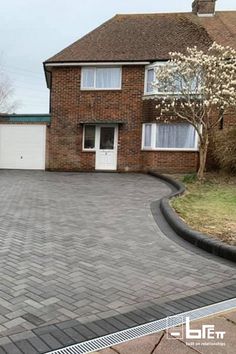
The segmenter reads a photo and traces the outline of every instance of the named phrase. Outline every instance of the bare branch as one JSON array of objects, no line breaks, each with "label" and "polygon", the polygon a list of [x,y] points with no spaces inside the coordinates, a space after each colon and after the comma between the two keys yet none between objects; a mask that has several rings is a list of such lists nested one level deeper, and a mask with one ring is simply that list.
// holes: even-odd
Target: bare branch
[{"label": "bare branch", "polygon": [[9,80],[6,75],[0,67],[0,113],[9,113],[14,112],[15,108],[16,110],[17,105],[16,101],[13,100],[13,95],[14,91],[12,86]]}]

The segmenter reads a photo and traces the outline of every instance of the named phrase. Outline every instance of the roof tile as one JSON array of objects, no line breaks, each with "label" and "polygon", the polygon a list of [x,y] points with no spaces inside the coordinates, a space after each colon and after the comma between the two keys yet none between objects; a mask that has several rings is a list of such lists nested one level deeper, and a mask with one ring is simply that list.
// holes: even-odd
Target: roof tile
[{"label": "roof tile", "polygon": [[52,62],[75,62],[129,61],[150,61],[168,59],[170,51],[179,51],[183,52],[186,48],[196,45],[199,49],[206,50],[213,41],[236,48],[236,11],[229,11],[225,12],[216,12],[215,16],[211,17],[199,17],[192,13],[149,14],[121,15],[117,15],[100,26],[57,54],[46,61],[47,63]]}]

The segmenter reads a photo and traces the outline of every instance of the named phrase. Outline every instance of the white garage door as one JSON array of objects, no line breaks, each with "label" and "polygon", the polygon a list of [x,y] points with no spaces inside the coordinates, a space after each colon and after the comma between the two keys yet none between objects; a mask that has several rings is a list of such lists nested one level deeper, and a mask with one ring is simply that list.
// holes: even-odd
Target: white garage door
[{"label": "white garage door", "polygon": [[0,168],[5,169],[45,169],[45,155],[46,133],[46,126],[42,125],[5,125],[1,124],[0,127]]}]

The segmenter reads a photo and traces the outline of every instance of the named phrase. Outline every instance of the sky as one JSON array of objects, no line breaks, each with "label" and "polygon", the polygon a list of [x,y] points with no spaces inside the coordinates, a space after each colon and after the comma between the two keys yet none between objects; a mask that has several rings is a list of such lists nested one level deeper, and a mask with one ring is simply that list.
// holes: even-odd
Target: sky
[{"label": "sky", "polygon": [[[0,65],[1,69],[8,77],[14,90],[14,99],[18,104],[15,113],[49,113],[49,91],[46,86],[42,63],[47,59],[61,50],[111,17],[118,13],[135,13],[186,12],[191,11],[191,6],[192,0],[88,0],[1,0],[0,9]],[[216,6],[216,10],[236,10],[236,0],[217,0]]]}]

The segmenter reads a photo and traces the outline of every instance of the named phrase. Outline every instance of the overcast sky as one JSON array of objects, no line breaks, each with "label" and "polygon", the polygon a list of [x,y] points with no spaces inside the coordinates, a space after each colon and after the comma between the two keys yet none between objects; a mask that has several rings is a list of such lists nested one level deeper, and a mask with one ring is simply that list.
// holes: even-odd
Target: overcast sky
[{"label": "overcast sky", "polygon": [[[42,65],[42,62],[102,23],[117,13],[137,13],[160,12],[183,12],[191,10],[191,0],[72,0],[1,0],[0,11],[0,65],[8,75],[15,90],[15,99],[20,102],[16,113],[48,113],[48,95],[49,91],[46,87]],[[236,0],[217,0],[217,10],[236,10]]]}]

